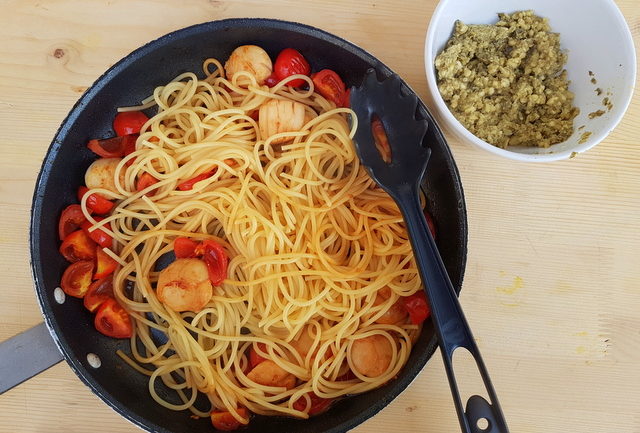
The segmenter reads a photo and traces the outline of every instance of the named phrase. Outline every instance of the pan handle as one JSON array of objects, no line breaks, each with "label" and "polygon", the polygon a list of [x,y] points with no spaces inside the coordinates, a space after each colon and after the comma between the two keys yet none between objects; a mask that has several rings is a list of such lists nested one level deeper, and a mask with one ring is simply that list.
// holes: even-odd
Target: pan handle
[{"label": "pan handle", "polygon": [[62,360],[63,356],[56,345],[44,323],[41,323],[5,341],[0,343],[0,395],[17,385],[56,364]]}]

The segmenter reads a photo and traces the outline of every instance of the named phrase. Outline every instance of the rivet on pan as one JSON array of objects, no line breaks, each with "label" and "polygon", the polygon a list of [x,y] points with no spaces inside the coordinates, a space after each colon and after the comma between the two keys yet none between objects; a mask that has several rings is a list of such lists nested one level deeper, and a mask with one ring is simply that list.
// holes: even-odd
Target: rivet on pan
[{"label": "rivet on pan", "polygon": [[65,302],[66,296],[64,292],[60,287],[56,287],[54,290],[54,297],[55,301],[59,304],[63,304]]},{"label": "rivet on pan", "polygon": [[87,360],[90,366],[97,369],[101,366],[101,361],[98,355],[97,355],[93,353],[89,353],[88,355],[87,353]]}]

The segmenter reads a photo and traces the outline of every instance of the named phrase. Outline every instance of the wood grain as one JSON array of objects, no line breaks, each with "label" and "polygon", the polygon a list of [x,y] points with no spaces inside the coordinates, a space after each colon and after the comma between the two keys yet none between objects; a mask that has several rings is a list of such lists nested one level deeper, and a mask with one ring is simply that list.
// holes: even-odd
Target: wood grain
[{"label": "wood grain", "polygon": [[[462,176],[468,206],[470,230],[468,265],[461,299],[488,366],[513,433],[575,432],[640,433],[640,230],[637,223],[640,212],[640,102],[637,93],[622,123],[602,144],[576,158],[559,163],[527,165],[499,159],[449,137]],[[0,157],[0,280],[4,282],[0,307],[0,341],[42,321],[34,294],[29,265],[28,230],[31,197],[39,167],[55,130],[79,96],[106,68],[137,47],[172,30],[214,19],[246,16],[280,18],[310,24],[340,35],[370,51],[406,78],[422,97],[426,97],[422,52],[426,27],[437,1],[341,0],[202,1],[116,0],[105,2],[79,1],[0,1]],[[0,430],[10,432],[136,432],[140,430],[109,409],[78,380],[66,364],[59,364],[0,397]],[[356,432],[453,432],[459,430],[440,357],[435,355],[417,380],[387,408],[358,428]],[[636,0],[617,0],[638,45],[640,37],[640,6]],[[468,380],[470,375],[460,371],[460,380]]]}]

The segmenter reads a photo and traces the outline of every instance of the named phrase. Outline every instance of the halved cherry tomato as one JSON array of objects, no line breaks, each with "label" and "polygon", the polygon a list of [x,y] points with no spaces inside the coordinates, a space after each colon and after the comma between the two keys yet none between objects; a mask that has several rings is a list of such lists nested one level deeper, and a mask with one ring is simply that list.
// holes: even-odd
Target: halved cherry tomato
[{"label": "halved cherry tomato", "polygon": [[345,108],[349,108],[350,106],[350,93],[351,89],[347,89],[344,95],[344,98],[341,106]]},{"label": "halved cherry tomato", "polygon": [[113,299],[113,279],[110,275],[109,277],[100,279],[93,282],[89,287],[84,297],[83,304],[90,312],[95,312],[103,303],[109,299]]},{"label": "halved cherry tomato", "polygon": [[371,122],[371,126],[372,134],[374,139],[375,145],[382,158],[384,162],[389,163],[391,162],[392,155],[390,146],[383,123],[377,115],[374,115]]},{"label": "halved cherry tomato", "polygon": [[94,320],[94,325],[98,331],[107,336],[115,338],[127,338],[132,336],[132,322],[127,312],[115,299],[111,298],[104,301],[100,306]]},{"label": "halved cherry tomato", "polygon": [[73,204],[66,207],[62,212],[59,221],[59,227],[58,225],[59,235],[60,239],[63,240],[71,233],[76,230],[87,220],[83,213],[80,205],[76,204]]},{"label": "halved cherry tomato", "polygon": [[92,151],[98,155],[105,158],[112,158],[123,157],[128,149],[130,154],[135,148],[135,143],[139,134],[131,134],[102,140],[94,139],[90,140],[87,144],[87,147]]},{"label": "halved cherry tomato", "polygon": [[[114,203],[101,196],[94,193],[90,194],[86,201],[86,205],[89,210],[98,214],[104,215],[111,211],[114,205]],[[86,186],[80,186],[77,193],[78,199],[81,201],[83,197],[89,190]]]},{"label": "halved cherry tomato", "polygon": [[[217,430],[226,431],[232,431],[237,429],[244,425],[237,420],[230,412],[226,411],[218,411],[216,410],[211,412],[211,420],[213,425]],[[248,419],[249,413],[246,408],[238,408],[237,410],[239,415],[243,418]]]},{"label": "halved cherry tomato", "polygon": [[344,83],[337,73],[328,69],[324,69],[315,74],[312,75],[312,79],[315,87],[315,90],[328,100],[334,102],[337,107],[343,106],[346,92],[346,87]]},{"label": "halved cherry tomato", "polygon": [[177,188],[182,191],[191,190],[196,183],[208,178],[212,176],[216,172],[217,167],[216,167],[209,171],[196,176],[194,178],[190,179],[178,184]]},{"label": "halved cherry tomato", "polygon": [[265,79],[265,84],[270,88],[271,88],[278,84],[279,81],[275,73],[275,72]]},{"label": "halved cherry tomato", "polygon": [[[124,137],[135,137],[135,139],[131,139],[131,138],[125,140],[124,147],[124,152],[123,156],[126,156],[132,153],[136,150],[136,144],[139,134],[131,134],[133,135],[128,135]],[[136,158],[128,159],[125,163],[126,167],[131,165],[135,162]],[[151,137],[154,138],[156,137]]]},{"label": "halved cherry tomato", "polygon": [[131,111],[129,112],[122,112],[117,114],[114,119],[113,124],[114,130],[118,136],[123,136],[131,134],[138,134],[143,126],[149,119],[142,111]]},{"label": "halved cherry tomato", "polygon": [[94,280],[98,280],[107,276],[114,272],[117,266],[117,262],[110,256],[104,252],[102,248],[98,246],[96,249],[96,271],[93,277]]},{"label": "halved cherry tomato", "polygon": [[252,118],[253,120],[258,121],[259,119],[259,110],[255,109],[257,110],[253,110],[248,113],[248,116]]},{"label": "halved cherry tomato", "polygon": [[94,265],[92,261],[86,260],[82,260],[71,264],[65,270],[61,279],[60,286],[64,292],[68,295],[79,298],[83,298],[89,289],[91,281]]},{"label": "halved cherry tomato", "polygon": [[325,411],[330,405],[333,401],[333,399],[327,399],[319,397],[313,392],[309,392],[307,395],[309,396],[311,404],[310,408],[307,411],[307,403],[306,398],[302,397],[295,401],[292,405],[294,409],[307,412],[310,415],[314,415]]},{"label": "halved cherry tomato", "polygon": [[95,259],[96,249],[96,243],[82,230],[76,230],[66,236],[60,247],[59,252],[70,262],[77,262],[81,260],[89,260],[93,261]]},{"label": "halved cherry tomato", "polygon": [[[145,172],[137,179],[136,186],[136,191],[141,191],[152,185],[156,184],[159,181],[149,173]],[[158,189],[153,189],[145,195],[151,196],[155,195]]]},{"label": "halved cherry tomato", "polygon": [[[94,225],[89,221],[85,221],[81,227],[89,237],[99,245],[104,248],[111,248],[113,239],[112,237],[100,228],[90,231],[90,228]],[[95,217],[96,223],[101,221],[105,218],[99,217]],[[110,230],[110,225],[108,222],[104,227]]]},{"label": "halved cherry tomato", "polygon": [[[252,345],[249,352],[249,363],[252,370],[255,366],[256,366],[267,359],[258,354],[253,345]],[[266,348],[266,344],[262,343],[257,343],[257,345],[262,352],[266,353],[267,349]]]},{"label": "halved cherry tomato", "polygon": [[213,285],[220,285],[227,276],[228,257],[222,246],[213,240],[204,240],[195,250],[196,255],[202,256],[207,266],[209,273],[209,277]]},{"label": "halved cherry tomato", "polygon": [[414,324],[420,324],[425,321],[427,317],[429,317],[430,312],[425,293],[422,289],[414,294],[404,298],[404,304],[406,309],[409,314],[411,322]]},{"label": "halved cherry tomato", "polygon": [[[310,65],[300,52],[292,48],[286,48],[279,53],[274,65],[274,72],[279,82],[292,75],[309,75],[311,71]],[[302,79],[296,79],[287,83],[288,86],[293,87],[299,87],[307,83]]]},{"label": "halved cherry tomato", "polygon": [[174,253],[177,258],[191,258],[196,257],[195,251],[199,243],[189,238],[185,237],[180,237],[175,239],[174,244]]},{"label": "halved cherry tomato", "polygon": [[428,227],[434,240],[436,239],[436,229],[435,224],[431,215],[425,208],[423,212],[428,226]]}]

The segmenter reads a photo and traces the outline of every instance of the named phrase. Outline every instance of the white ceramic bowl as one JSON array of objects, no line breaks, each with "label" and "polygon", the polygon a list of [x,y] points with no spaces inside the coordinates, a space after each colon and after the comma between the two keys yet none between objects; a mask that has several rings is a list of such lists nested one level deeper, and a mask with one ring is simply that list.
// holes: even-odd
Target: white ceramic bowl
[{"label": "white ceramic bowl", "polygon": [[[447,129],[467,141],[497,155],[523,161],[547,161],[565,159],[590,149],[605,138],[618,124],[627,108],[632,96],[636,74],[636,57],[632,37],[626,22],[613,0],[441,0],[432,16],[426,37],[425,60],[428,87],[435,105],[437,118]],[[480,139],[467,130],[452,114],[438,91],[434,61],[452,34],[455,21],[460,20],[467,24],[493,24],[497,22],[497,12],[512,12],[531,9],[539,16],[548,18],[552,31],[560,33],[561,48],[568,51],[568,61],[566,65],[571,90],[575,95],[574,103],[581,111],[574,121],[575,132],[567,141],[544,148],[510,147],[506,150],[492,145]],[[612,102],[612,109],[607,111],[602,102],[605,95]],[[588,114],[601,109],[605,111],[604,115],[590,119]],[[602,88],[603,94],[597,96],[595,88]],[[585,141],[583,136],[586,131],[592,133]],[[592,78],[596,78],[597,84],[591,82]],[[593,77],[588,74],[593,71]]]}]

